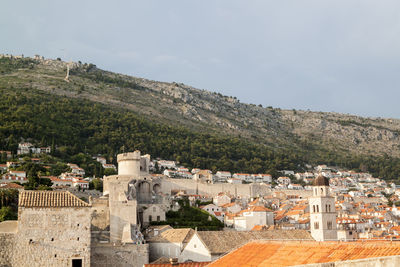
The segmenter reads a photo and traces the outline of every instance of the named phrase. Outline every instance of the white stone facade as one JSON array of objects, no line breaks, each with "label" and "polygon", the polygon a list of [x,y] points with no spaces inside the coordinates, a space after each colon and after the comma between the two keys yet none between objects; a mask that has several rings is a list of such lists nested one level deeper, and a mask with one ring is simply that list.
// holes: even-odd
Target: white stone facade
[{"label": "white stone facade", "polygon": [[335,202],[333,197],[329,196],[329,186],[313,186],[313,196],[309,198],[310,212],[310,222],[311,234],[316,241],[330,241],[337,240],[337,231],[336,218],[337,216],[335,206]]}]

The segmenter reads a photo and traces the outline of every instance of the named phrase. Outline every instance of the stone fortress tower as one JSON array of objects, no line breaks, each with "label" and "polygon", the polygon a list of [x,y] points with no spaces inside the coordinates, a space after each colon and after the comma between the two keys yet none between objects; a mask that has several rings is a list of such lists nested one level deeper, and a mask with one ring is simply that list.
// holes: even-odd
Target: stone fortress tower
[{"label": "stone fortress tower", "polygon": [[[161,183],[160,178],[154,177],[149,174],[150,155],[141,156],[140,151],[134,151],[117,155],[118,167],[118,174],[106,177],[104,177],[103,193],[103,197],[108,198],[109,214],[109,221],[110,241],[126,243],[135,242],[142,242],[142,236],[140,232],[141,226],[149,223],[152,219],[165,220],[165,210],[161,193]],[[151,210],[152,214],[148,214]]]},{"label": "stone fortress tower", "polygon": [[309,198],[310,212],[310,222],[311,234],[313,238],[317,241],[330,241],[337,240],[337,231],[336,218],[337,216],[335,206],[335,202],[334,197],[329,195],[329,179],[323,176],[324,175],[319,175],[313,182],[313,196]]}]

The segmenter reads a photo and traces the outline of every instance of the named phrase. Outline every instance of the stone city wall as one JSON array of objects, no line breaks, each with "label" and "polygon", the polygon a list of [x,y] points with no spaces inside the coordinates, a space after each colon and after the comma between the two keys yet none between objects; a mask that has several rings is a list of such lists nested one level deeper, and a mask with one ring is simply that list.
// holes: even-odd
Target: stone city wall
[{"label": "stone city wall", "polygon": [[162,180],[162,189],[163,193],[171,193],[171,190],[183,190],[190,194],[196,194],[207,195],[212,197],[217,195],[221,192],[226,192],[232,195],[237,196],[258,197],[256,196],[271,195],[271,190],[268,186],[260,184],[236,184],[224,183],[210,184],[198,182],[194,181],[190,179],[174,179],[166,178]]},{"label": "stone city wall", "polygon": [[7,267],[12,266],[12,261],[14,250],[15,252],[14,247],[15,233],[0,233],[0,267]]},{"label": "stone city wall", "polygon": [[108,244],[98,244],[94,245],[91,249],[91,266],[96,267],[105,267],[114,266],[123,267],[142,266],[149,263],[149,248],[148,244],[129,244],[117,245],[110,243]]},{"label": "stone city wall", "polygon": [[297,196],[301,198],[306,199],[312,195],[312,191],[300,190],[292,190],[284,189],[274,190],[270,189],[267,185],[255,183],[249,184],[240,184],[220,183],[212,184],[197,182],[191,179],[183,179],[163,178],[165,179],[160,179],[162,187],[162,192],[165,193],[170,194],[172,190],[184,190],[188,194],[197,194],[206,195],[212,197],[216,196],[221,192],[225,192],[235,196],[254,197],[271,195],[275,192],[281,192],[288,196]]},{"label": "stone city wall", "polygon": [[19,214],[18,232],[15,238],[14,254],[12,266],[27,266],[31,267],[38,266],[66,266],[70,267],[73,259],[82,261],[83,266],[90,266],[90,207],[80,208],[25,208],[19,207]]}]

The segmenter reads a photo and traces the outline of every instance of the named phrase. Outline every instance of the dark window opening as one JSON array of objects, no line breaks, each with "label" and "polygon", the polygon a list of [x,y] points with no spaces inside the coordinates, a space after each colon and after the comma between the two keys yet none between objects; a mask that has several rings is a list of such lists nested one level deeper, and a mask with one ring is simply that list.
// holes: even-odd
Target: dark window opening
[{"label": "dark window opening", "polygon": [[77,241],[79,241],[79,237],[77,237]]},{"label": "dark window opening", "polygon": [[54,241],[54,238],[51,238],[51,241]]},{"label": "dark window opening", "polygon": [[56,259],[57,255],[57,254],[55,254],[54,256]]},{"label": "dark window opening", "polygon": [[157,216],[157,221],[160,221],[160,216]]},{"label": "dark window opening", "polygon": [[72,259],[72,267],[82,267],[82,259]]},{"label": "dark window opening", "polygon": [[149,215],[149,222],[153,221],[152,220],[152,216],[150,215]]}]

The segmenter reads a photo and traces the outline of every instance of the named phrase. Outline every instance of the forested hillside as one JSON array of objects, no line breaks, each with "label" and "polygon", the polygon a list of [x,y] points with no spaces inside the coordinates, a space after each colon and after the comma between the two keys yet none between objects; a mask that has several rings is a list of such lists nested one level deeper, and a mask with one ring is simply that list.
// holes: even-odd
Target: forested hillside
[{"label": "forested hillside", "polygon": [[[61,61],[50,61],[42,62],[30,59],[4,59],[0,60],[0,150],[5,149],[16,150],[17,143],[23,139],[28,139],[39,144],[57,147],[55,156],[68,160],[80,153],[89,155],[102,154],[115,163],[116,154],[122,151],[138,149],[155,157],[176,160],[189,167],[194,167],[255,173],[266,172],[277,175],[276,171],[284,169],[299,170],[303,169],[306,163],[316,164],[321,163],[372,172],[375,176],[398,180],[400,170],[400,161],[396,153],[381,153],[386,150],[381,147],[368,153],[364,150],[344,149],[342,142],[337,145],[329,137],[329,127],[324,123],[323,131],[306,133],[295,126],[307,120],[312,128],[312,116],[325,116],[330,123],[337,122],[333,115],[298,111],[282,111],[278,109],[258,107],[240,103],[235,98],[220,96],[181,85],[160,83],[102,71],[90,64],[75,64],[71,71],[70,82],[64,81],[66,64]],[[385,143],[396,142],[396,124],[389,126],[382,120],[377,121],[347,116],[340,118],[343,125],[339,130],[350,130],[344,127],[372,127],[378,133],[377,140]],[[361,137],[355,141],[361,148],[364,141]],[[222,98],[226,100],[223,110],[219,102]],[[293,126],[286,122],[288,115],[291,119]],[[233,114],[237,114],[238,119],[232,119]],[[260,120],[265,124],[264,129],[260,125]]]}]

